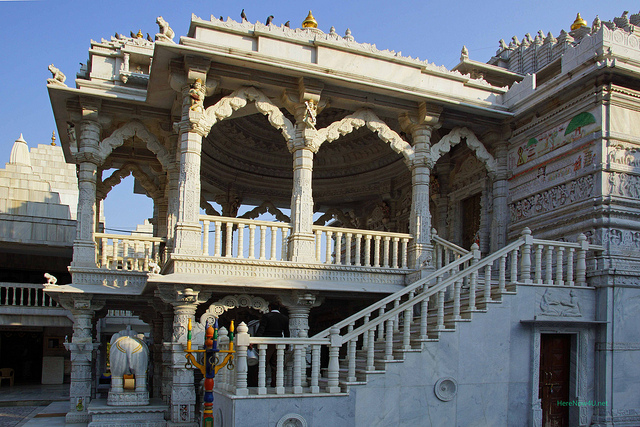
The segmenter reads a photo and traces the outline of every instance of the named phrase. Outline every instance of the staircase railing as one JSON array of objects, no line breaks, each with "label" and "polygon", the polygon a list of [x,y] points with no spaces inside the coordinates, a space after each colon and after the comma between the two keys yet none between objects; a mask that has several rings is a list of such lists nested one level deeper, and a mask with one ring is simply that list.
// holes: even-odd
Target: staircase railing
[{"label": "staircase railing", "polygon": [[[341,348],[347,344],[342,370],[344,374],[342,379],[346,384],[356,381],[358,359],[365,373],[375,372],[380,363],[395,360],[394,352],[412,350],[412,342],[423,342],[436,338],[440,332],[447,330],[445,319],[445,294],[451,295],[448,322],[462,320],[462,315],[484,310],[495,295],[499,297],[508,292],[507,286],[511,284],[542,284],[560,286],[586,286],[586,251],[604,251],[603,247],[589,244],[583,234],[579,235],[577,243],[559,242],[532,238],[530,229],[525,229],[519,239],[482,259],[477,245],[473,245],[471,251],[436,271],[323,331],[309,338],[261,338],[247,337],[242,345],[239,338],[246,333],[246,325],[238,327],[238,361],[235,382],[235,394],[245,395],[249,393],[247,386],[246,349],[250,343],[259,350],[258,394],[266,394],[266,350],[268,345],[275,345],[277,354],[276,383],[276,394],[320,393],[320,381],[326,382],[325,392],[333,394],[342,392],[340,377],[341,368],[339,357]],[[320,377],[320,353],[323,346],[329,349],[329,361],[326,367],[326,380]],[[288,346],[292,350],[293,362],[288,381],[285,381],[285,350]],[[311,376],[306,375],[305,355],[309,348],[311,355]],[[394,343],[395,334],[403,335]],[[435,300],[430,305],[430,298],[436,296]],[[463,310],[463,292],[466,299]],[[429,315],[430,307],[435,314]],[[493,273],[497,263],[497,274]]]}]

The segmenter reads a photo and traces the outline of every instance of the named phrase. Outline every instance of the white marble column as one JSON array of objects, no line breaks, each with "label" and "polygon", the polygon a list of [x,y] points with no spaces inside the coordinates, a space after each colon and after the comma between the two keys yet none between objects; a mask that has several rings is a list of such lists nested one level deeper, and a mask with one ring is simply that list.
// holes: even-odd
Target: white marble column
[{"label": "white marble column", "polygon": [[96,224],[96,187],[98,160],[97,154],[100,141],[101,127],[97,120],[86,119],[81,121],[78,145],[79,152],[77,156],[78,168],[78,188],[79,192],[77,214],[77,231],[74,246],[72,267],[96,267],[96,245],[94,236]]},{"label": "white marble column", "polygon": [[183,254],[201,254],[201,227],[198,219],[200,211],[200,169],[202,140],[203,134],[191,128],[189,124],[183,122],[179,139],[180,161],[180,171],[178,179],[178,213],[175,237],[175,252]]},{"label": "white marble column", "polygon": [[440,108],[422,103],[419,107],[417,116],[406,114],[400,117],[400,121],[405,132],[410,133],[413,139],[414,157],[406,162],[411,171],[412,181],[412,202],[409,223],[409,232],[413,238],[408,248],[409,262],[410,268],[421,269],[430,269],[435,268],[432,261],[433,255],[433,247],[431,241],[431,232],[432,224],[429,204],[430,196],[430,175],[437,159],[433,159],[430,152],[432,131],[440,127]]},{"label": "white marble column", "polygon": [[170,405],[168,425],[179,426],[198,426],[195,410],[196,398],[196,392],[194,384],[194,370],[185,368],[186,359],[184,351],[186,347],[188,324],[190,318],[195,325],[194,317],[197,306],[202,302],[198,298],[200,291],[189,288],[178,288],[178,290],[167,287],[158,290],[156,294],[165,302],[173,306],[172,334],[169,341],[163,344],[170,357],[171,384],[164,389],[170,394],[168,404]]},{"label": "white marble column", "polygon": [[509,214],[507,202],[508,188],[508,181],[507,156],[508,142],[505,140],[501,140],[494,143],[494,157],[498,164],[498,169],[492,177],[493,208],[493,212],[491,226],[490,251],[495,252],[506,245],[507,237],[507,228],[509,220]]},{"label": "white marble column", "polygon": [[74,320],[72,340],[64,343],[66,349],[70,351],[71,369],[70,400],[69,410],[66,415],[66,423],[86,423],[90,421],[87,408],[92,398],[92,368],[94,351],[98,349],[99,343],[94,343],[92,335],[93,325],[93,318],[95,311],[101,309],[104,303],[91,302],[91,295],[76,295],[60,298],[61,305],[72,313]]},{"label": "white marble column", "polygon": [[315,238],[312,231],[313,217],[312,176],[314,151],[308,147],[304,146],[304,142],[298,142],[294,144],[293,159],[293,187],[291,203],[291,224],[292,228],[289,240],[289,260],[299,262],[313,262],[315,255]]},{"label": "white marble column", "polygon": [[178,216],[179,196],[178,187],[179,167],[179,163],[177,160],[169,169],[167,172],[167,185],[165,191],[165,196],[167,200],[166,233],[166,252],[169,253],[173,252],[175,245],[175,235]]}]

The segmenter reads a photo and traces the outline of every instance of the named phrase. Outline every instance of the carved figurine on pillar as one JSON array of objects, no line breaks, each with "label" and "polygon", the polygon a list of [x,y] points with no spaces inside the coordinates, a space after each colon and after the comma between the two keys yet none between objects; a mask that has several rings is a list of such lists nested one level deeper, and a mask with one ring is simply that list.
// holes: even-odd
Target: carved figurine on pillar
[{"label": "carved figurine on pillar", "polygon": [[312,232],[313,218],[312,176],[313,166],[313,157],[320,147],[315,143],[317,116],[326,106],[326,102],[320,103],[321,86],[315,86],[301,79],[298,92],[285,92],[282,99],[285,106],[296,119],[295,134],[292,140],[288,145],[290,151],[293,155],[293,186],[291,202],[291,220],[292,230],[289,239],[289,260],[300,262],[312,262],[315,257],[314,243],[315,239]]}]

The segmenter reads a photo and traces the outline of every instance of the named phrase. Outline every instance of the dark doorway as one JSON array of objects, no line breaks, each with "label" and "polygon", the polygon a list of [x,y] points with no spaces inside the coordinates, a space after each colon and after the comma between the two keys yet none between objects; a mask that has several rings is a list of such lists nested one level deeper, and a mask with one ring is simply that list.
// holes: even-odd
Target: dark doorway
[{"label": "dark doorway", "polygon": [[478,237],[478,233],[480,228],[481,210],[481,193],[479,193],[466,199],[462,200],[461,204],[462,212],[462,247],[469,249]]},{"label": "dark doorway", "polygon": [[560,427],[569,426],[569,408],[568,404],[570,393],[570,357],[572,334],[541,334],[540,374],[539,389],[539,396],[542,402],[542,426],[547,427]]},{"label": "dark doorway", "polygon": [[43,336],[42,332],[28,331],[4,331],[0,333],[0,367],[5,368],[13,368],[15,373],[15,384],[41,383],[43,348]]}]

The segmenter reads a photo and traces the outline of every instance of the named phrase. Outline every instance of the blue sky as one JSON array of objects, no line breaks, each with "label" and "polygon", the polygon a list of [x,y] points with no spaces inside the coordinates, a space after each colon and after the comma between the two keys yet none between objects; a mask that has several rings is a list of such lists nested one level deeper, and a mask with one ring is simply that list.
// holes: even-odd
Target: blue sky
[{"label": "blue sky", "polygon": [[[381,49],[390,49],[450,68],[457,64],[462,44],[467,46],[471,59],[486,61],[495,53],[500,38],[508,41],[514,34],[521,40],[528,31],[533,35],[540,30],[558,35],[561,29],[568,30],[579,11],[589,25],[597,14],[604,21],[621,15],[624,10],[638,14],[638,1],[589,1],[571,2],[542,0],[531,2],[497,0],[493,1],[366,1],[243,1],[125,1],[115,0],[99,2],[56,0],[24,1],[0,1],[0,26],[2,30],[3,48],[0,70],[0,165],[7,163],[13,142],[22,132],[30,147],[48,143],[55,128],[45,81],[51,76],[46,67],[53,62],[67,77],[67,84],[71,86],[82,61],[86,62],[91,39],[108,38],[116,32],[127,34],[131,31],[155,34],[157,30],[156,17],[160,15],[167,20],[178,36],[186,35],[192,13],[202,18],[222,16],[240,20],[240,12],[244,8],[249,20],[264,22],[268,15],[274,15],[274,24],[279,25],[291,20],[291,27],[298,27],[311,9],[321,29],[327,33],[332,25],[340,35],[349,27],[357,42],[375,43]],[[106,213],[108,227],[132,229],[133,224],[152,214],[151,203],[143,196],[136,196],[134,200],[140,207],[135,213],[123,212],[114,201],[131,193],[132,183],[131,178],[116,187],[107,199]]]}]

